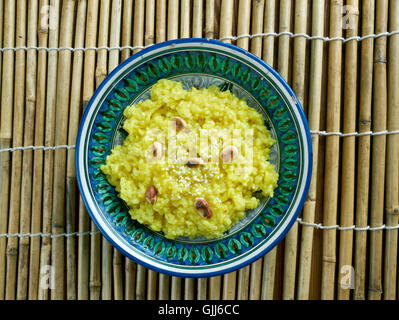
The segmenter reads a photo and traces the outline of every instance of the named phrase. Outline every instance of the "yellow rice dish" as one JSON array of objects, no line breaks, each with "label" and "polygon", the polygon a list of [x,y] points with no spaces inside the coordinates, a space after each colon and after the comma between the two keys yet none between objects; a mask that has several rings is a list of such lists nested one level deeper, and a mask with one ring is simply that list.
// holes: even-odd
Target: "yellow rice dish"
[{"label": "yellow rice dish", "polygon": [[108,180],[116,189],[120,198],[128,205],[131,217],[155,231],[162,231],[166,237],[173,239],[180,236],[192,238],[203,236],[210,238],[219,238],[246,215],[246,210],[255,209],[261,201],[253,193],[261,193],[267,197],[272,197],[278,181],[278,175],[273,165],[268,161],[271,146],[275,143],[265,125],[262,116],[255,110],[249,107],[244,99],[239,99],[229,91],[222,91],[216,86],[201,89],[193,88],[188,91],[184,90],[180,82],[161,79],[151,88],[151,98],[129,107],[124,111],[125,120],[123,127],[128,134],[122,145],[117,145],[106,159],[106,163],[101,168]]}]

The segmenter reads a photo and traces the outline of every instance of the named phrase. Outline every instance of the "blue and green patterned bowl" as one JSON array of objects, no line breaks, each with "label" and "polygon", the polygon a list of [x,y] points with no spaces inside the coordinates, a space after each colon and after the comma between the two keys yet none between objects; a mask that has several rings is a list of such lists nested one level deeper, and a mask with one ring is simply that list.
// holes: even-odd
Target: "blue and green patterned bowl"
[{"label": "blue and green patterned bowl", "polygon": [[[151,46],[134,55],[119,66],[106,78],[96,91],[89,103],[82,118],[76,144],[76,169],[80,192],[91,217],[103,235],[120,251],[129,258],[155,271],[182,277],[205,277],[223,274],[248,265],[268,252],[283,238],[295,221],[305,201],[311,177],[312,155],[310,132],[300,104],[292,90],[277,72],[257,57],[235,46],[218,41],[205,39],[179,39]],[[257,209],[249,211],[246,217],[219,239],[168,239],[131,219],[127,208],[99,169],[115,144],[121,144],[125,136],[122,128],[124,108],[148,97],[151,88],[161,77],[181,81],[186,89],[196,86],[201,88],[215,84],[230,90],[238,97],[245,98],[249,106],[258,110],[264,117],[266,125],[277,142],[272,149],[270,160],[279,172],[278,186],[273,198],[263,200]]]}]

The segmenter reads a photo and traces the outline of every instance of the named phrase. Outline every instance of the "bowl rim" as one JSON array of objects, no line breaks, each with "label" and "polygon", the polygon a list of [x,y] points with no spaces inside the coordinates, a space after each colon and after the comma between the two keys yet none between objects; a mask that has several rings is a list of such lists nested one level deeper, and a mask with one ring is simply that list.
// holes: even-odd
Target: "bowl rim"
[{"label": "bowl rim", "polygon": [[[249,265],[263,256],[273,249],[286,235],[296,221],[304,205],[308,192],[312,175],[313,159],[313,152],[310,132],[306,116],[300,102],[292,89],[280,74],[264,61],[255,55],[235,45],[218,40],[202,38],[185,38],[171,40],[151,45],[131,56],[120,64],[114,69],[108,75],[95,90],[90,100],[86,106],[81,117],[75,144],[75,169],[77,182],[81,197],[92,220],[100,232],[111,244],[115,248],[123,254],[129,259],[145,267],[154,271],[173,276],[188,278],[200,278],[221,275],[232,272]],[[96,98],[110,79],[132,60],[134,60],[147,53],[157,49],[178,44],[188,44],[195,43],[219,45],[247,56],[267,69],[278,81],[291,96],[295,101],[295,106],[299,114],[306,135],[303,137],[308,147],[306,151],[304,147],[304,152],[308,157],[308,165],[306,177],[304,177],[304,186],[303,193],[299,195],[300,199],[298,203],[296,211],[286,226],[275,240],[255,255],[236,264],[217,271],[201,270],[197,273],[185,273],[184,270],[178,271],[166,270],[146,262],[128,252],[119,246],[110,234],[103,229],[89,204],[83,189],[80,171],[79,153],[82,137],[82,133],[84,125],[91,107]]]}]

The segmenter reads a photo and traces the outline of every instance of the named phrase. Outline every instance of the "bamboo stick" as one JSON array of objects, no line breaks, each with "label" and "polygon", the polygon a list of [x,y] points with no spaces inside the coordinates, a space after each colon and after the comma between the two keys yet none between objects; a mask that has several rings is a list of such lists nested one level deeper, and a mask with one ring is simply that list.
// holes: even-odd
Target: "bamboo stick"
[{"label": "bamboo stick", "polygon": [[206,0],[205,19],[205,36],[207,39],[211,39],[215,38],[215,22],[214,24],[215,16],[215,1],[213,0]]},{"label": "bamboo stick", "polygon": [[[234,6],[232,1],[223,0],[221,4],[220,23],[220,38],[232,36],[233,24],[233,12]],[[225,300],[233,299],[235,298],[236,278],[237,275],[235,271],[227,274],[223,276],[223,288],[222,292],[223,294],[222,298]],[[228,43],[231,43],[231,40],[223,40]]]},{"label": "bamboo stick", "polygon": [[[2,87],[1,98],[0,148],[8,148],[11,146],[12,131],[12,114],[9,107],[13,105],[14,88],[13,84],[14,76],[14,51],[10,50],[3,53]],[[0,155],[1,172],[0,170],[0,233],[3,234],[7,232],[8,228],[9,197],[10,177],[10,153],[3,151]],[[15,5],[14,1],[6,1],[4,3],[4,36],[3,45],[6,47],[13,47],[15,42]],[[4,300],[5,296],[6,278],[6,250],[7,238],[0,238],[0,299]]]},{"label": "bamboo stick", "polygon": [[[372,163],[371,180],[370,227],[377,227],[383,225],[384,201],[386,135],[382,136],[374,136],[372,140]],[[373,88],[373,131],[382,131],[386,130],[387,101],[387,75],[386,70],[387,58],[386,53],[387,37],[380,37],[375,41],[374,62],[374,75],[375,73]],[[370,232],[370,248],[369,279],[368,298],[372,300],[377,300],[381,299],[382,291],[382,241],[383,231],[379,230]],[[376,22],[375,33],[382,33],[387,31],[388,15],[388,1],[381,0],[377,2],[376,11]]]},{"label": "bamboo stick", "polygon": [[[180,38],[190,38],[190,0],[183,0],[179,2],[181,7],[180,9],[181,13],[180,22]],[[191,278],[185,278],[184,281],[184,300],[194,300],[195,284],[195,280]],[[176,288],[180,290],[181,286],[180,284],[181,280],[179,279],[172,278],[172,297]],[[176,299],[180,299],[180,292],[177,292],[175,298]]]},{"label": "bamboo stick", "polygon": [[[79,118],[81,101],[81,84],[83,64],[83,51],[75,51],[73,55],[73,61],[71,87],[69,120],[68,133],[68,145],[73,145],[76,140],[79,122]],[[85,277],[77,276],[75,267],[78,260],[82,259],[88,264],[87,257],[78,256],[77,260],[75,255],[76,241],[76,237],[69,237],[66,239],[67,243],[67,264],[66,268],[67,272],[67,299],[74,300],[82,296],[82,291],[86,291],[86,300],[88,297],[88,279],[87,272]],[[76,203],[77,197],[76,193],[77,187],[76,183],[75,162],[75,154],[74,150],[68,150],[67,155],[67,177],[66,186],[67,190],[66,221],[66,232],[71,233],[76,231],[75,227],[76,215]],[[87,5],[86,1],[79,1],[77,9],[75,34],[74,47],[84,47],[86,17],[86,9]],[[83,236],[88,239],[88,235]]]},{"label": "bamboo stick", "polygon": [[[323,229],[314,228],[313,241],[311,260],[311,274],[309,295],[309,299],[321,299],[322,264],[322,247]],[[315,222],[323,224],[323,211],[324,180],[325,169],[324,167],[326,139],[323,136],[319,137],[318,156],[318,163],[324,164],[318,166],[316,195],[315,212]],[[324,41],[323,52],[322,76],[321,89],[320,126],[321,130],[326,130],[327,96],[328,84],[328,58],[329,42],[325,42]],[[325,23],[325,27],[324,36],[329,36],[329,30],[330,8],[331,2],[325,2],[325,9],[323,15]]]},{"label": "bamboo stick", "polygon": [[[399,201],[399,143],[397,135],[389,135],[387,138],[387,153],[386,168],[385,217],[387,226],[394,226],[399,224]],[[388,85],[388,104],[387,131],[394,131],[399,129],[399,95],[398,97],[399,89],[399,37],[396,34],[389,39]],[[385,231],[385,247],[384,270],[384,300],[394,300],[396,296],[397,270],[398,230],[393,229]],[[399,3],[395,1],[390,3],[389,12],[389,27],[390,31],[399,30]]]},{"label": "bamboo stick", "polygon": [[[69,68],[71,64],[71,52],[67,50],[59,52],[59,61],[58,68],[57,83],[62,83],[62,86],[57,86],[56,111],[56,120],[55,124],[57,129],[55,133],[55,145],[65,145],[67,142],[69,103],[70,75]],[[57,165],[54,168],[53,209],[52,216],[52,234],[59,234],[65,232],[65,189],[66,167],[66,149],[57,149],[54,155],[54,161]],[[54,288],[51,292],[51,300],[57,300],[64,299],[65,249],[65,244],[63,236],[52,239],[52,264],[54,275]],[[62,9],[60,29],[60,47],[68,47],[72,46],[72,32],[74,16],[75,4],[74,0],[64,1],[62,5]]]},{"label": "bamboo stick", "polygon": [[[135,2],[134,15],[134,29],[133,42],[133,46],[143,46],[144,26],[145,8],[145,4],[143,0],[136,0]],[[135,49],[132,53],[136,53],[141,49]]]},{"label": "bamboo stick", "polygon": [[[111,4],[110,0],[102,0],[100,3],[100,13],[99,13],[97,47],[105,47],[112,46],[108,43],[108,39],[110,36],[110,24],[109,26],[110,18],[110,8]],[[96,77],[95,82],[97,88],[105,78],[110,71],[108,67],[108,49],[99,49],[97,52],[97,57],[95,73]],[[112,55],[115,56],[115,53]],[[111,53],[109,56],[111,57]]]},{"label": "bamboo stick", "polygon": [[[206,1],[205,24],[205,38],[211,39],[215,37],[215,0],[208,0]],[[219,300],[221,295],[221,282],[222,276],[216,276],[209,279],[209,284],[208,288],[209,288],[208,296],[210,300]]]},{"label": "bamboo stick", "polygon": [[[290,71],[290,38],[287,34],[282,36],[278,37],[278,50],[277,69],[281,76],[289,83]],[[280,1],[279,13],[279,25],[278,30],[280,33],[285,32],[291,32],[291,6],[292,2],[287,0]],[[276,259],[275,276],[278,280],[279,276],[281,259],[279,256],[279,253],[283,254],[285,242],[289,241],[289,234],[282,243],[277,246]],[[279,292],[275,289],[282,289],[283,287],[276,286],[273,293],[279,295]],[[281,269],[283,272],[283,267]],[[288,281],[283,281],[286,283]]]},{"label": "bamboo stick", "polygon": [[[102,242],[101,269],[102,281],[101,296],[102,300],[108,300],[112,299],[113,277],[113,267],[112,263],[113,255],[113,249],[109,241],[102,236],[101,244]],[[111,4],[110,0],[102,0],[100,4],[99,23],[97,44],[99,47],[110,46],[108,39],[110,36],[110,10]],[[109,71],[109,64],[107,64],[108,51],[105,49],[97,50],[96,75],[96,87],[98,87],[105,78]],[[111,53],[108,57],[111,58]]]},{"label": "bamboo stick", "polygon": [[[167,40],[178,39],[179,21],[179,2],[176,0],[169,0],[168,3],[167,31]],[[179,277],[171,277],[171,294],[170,298],[173,300],[179,300],[181,297],[181,283],[182,279]]]},{"label": "bamboo stick", "polygon": [[[202,34],[203,14],[204,9],[203,6],[203,1],[201,0],[193,0],[193,34],[193,38],[202,38]],[[200,300],[206,300],[207,284],[207,279],[205,278],[199,278],[201,279],[197,279],[197,299]],[[184,10],[183,6],[181,10]]]},{"label": "bamboo stick", "polygon": [[220,300],[221,298],[222,280],[222,276],[215,276],[210,278],[209,282],[208,299],[211,300]]},{"label": "bamboo stick", "polygon": [[[77,300],[87,300],[94,297],[95,285],[96,282],[91,280],[92,279],[91,274],[92,257],[95,257],[99,255],[99,251],[93,249],[97,248],[94,244],[90,252],[90,237],[88,233],[79,237],[78,238],[78,251],[77,272],[77,281],[78,285],[77,294]],[[79,213],[78,232],[80,233],[93,231],[97,231],[95,228],[91,228],[88,214],[82,199],[79,195],[78,208]],[[98,234],[92,236],[92,240],[99,236]],[[93,295],[89,292],[92,291]]]},{"label": "bamboo stick", "polygon": [[[276,0],[265,0],[265,8],[263,26],[263,33],[275,32],[276,24],[275,18],[276,6]],[[263,37],[263,48],[262,57],[265,62],[272,66],[274,61],[274,49],[275,37],[271,36],[266,36],[268,37]]]},{"label": "bamboo stick", "polygon": [[[310,61],[311,43],[310,41],[306,41],[305,54],[305,63],[304,90],[303,102],[302,106],[306,117],[307,119],[309,115],[308,112],[309,88],[309,73]],[[303,30],[304,30],[306,34],[311,34],[312,23],[311,19],[312,17],[312,1],[308,0],[307,9],[307,18],[305,22],[303,23],[306,25]],[[301,230],[299,227],[300,233],[299,231],[299,235],[301,235]],[[303,216],[303,209],[300,215]]]},{"label": "bamboo stick", "polygon": [[[77,290],[77,299],[80,300],[95,299],[95,292],[100,290],[101,284],[100,280],[92,280],[96,278],[96,273],[98,269],[98,263],[93,263],[93,260],[99,260],[99,258],[92,258],[99,256],[99,247],[100,235],[96,234],[91,236],[92,250],[90,250],[90,238],[88,233],[79,237],[78,238],[78,251],[77,274],[78,289]],[[90,226],[90,220],[81,196],[79,196],[78,207],[78,233],[92,232],[96,232],[98,231],[94,225]],[[87,5],[86,25],[89,29],[90,24],[87,20],[91,20],[91,12],[90,1]],[[87,105],[83,97],[80,111],[84,111],[85,106]],[[91,273],[91,268],[92,264],[94,269]],[[85,88],[81,91],[85,94]],[[89,38],[86,34],[85,39]],[[91,61],[88,58],[87,61]],[[84,61],[86,62],[86,57]]]},{"label": "bamboo stick", "polygon": [[[4,264],[5,262],[5,258],[0,264],[0,291],[2,287],[4,290],[3,270],[5,270]],[[0,47],[3,47],[3,13],[0,16]],[[1,239],[0,242],[0,258],[5,257],[5,237],[3,242]],[[0,54],[0,88],[2,88],[2,51]],[[4,1],[0,0],[0,12],[4,13],[3,12],[4,8]],[[0,168],[0,193],[2,190],[2,181],[1,183],[2,175],[2,171]],[[1,129],[1,124],[0,127],[0,148],[2,148]],[[3,215],[7,219],[6,215],[0,212],[0,222],[1,224]],[[3,164],[2,160],[2,156],[0,154],[0,165],[2,169]],[[4,291],[3,289],[1,294],[0,292],[0,299],[3,299]],[[0,120],[1,118],[1,93],[0,95]],[[7,222],[5,222],[4,227],[5,228],[4,232],[7,232]],[[1,204],[2,206],[1,198],[0,196],[0,210],[2,209]],[[2,231],[0,226],[0,228],[0,234]],[[3,244],[4,241],[4,245]]]},{"label": "bamboo stick", "polygon": [[[123,280],[122,266],[124,265],[124,258],[120,252],[115,248],[113,250],[113,270],[114,300],[122,300],[124,291]],[[110,34],[110,47],[116,47],[120,45],[120,36],[121,32],[122,0],[112,1],[111,17]],[[120,51],[116,49],[109,52],[109,65],[108,70],[110,72],[118,66],[119,62],[119,55]]]},{"label": "bamboo stick", "polygon": [[[268,33],[275,32],[276,23],[275,19],[276,11],[276,0],[265,0],[264,7],[264,11],[263,32]],[[274,63],[274,52],[275,36],[267,36],[262,38],[263,45],[262,52],[262,59],[272,67]]]},{"label": "bamboo stick", "polygon": [[[326,226],[336,225],[337,219],[338,185],[339,167],[339,155],[340,149],[338,136],[330,136],[326,138],[325,179],[323,222]],[[327,124],[326,129],[330,132],[338,132],[340,128],[341,92],[341,70],[342,42],[337,41],[329,43],[328,78],[327,107]],[[336,261],[336,229],[325,229],[323,233],[322,281],[321,296],[322,300],[330,300],[334,298],[335,275]],[[342,1],[331,2],[330,15],[330,37],[342,37]]]},{"label": "bamboo stick", "polygon": [[[153,0],[146,2],[146,13],[145,29],[144,42],[145,46],[153,44],[155,39],[154,28],[155,18],[154,20],[155,10],[155,4]],[[155,300],[157,297],[157,285],[158,275],[155,271],[147,270],[148,274],[147,278],[148,282],[147,299],[150,300]],[[141,40],[141,35],[138,30],[137,38]],[[138,12],[144,9],[138,7]]]},{"label": "bamboo stick", "polygon": [[[322,73],[323,55],[323,40],[316,40],[312,42],[311,53],[311,57],[309,93],[308,120],[310,130],[320,130],[320,120]],[[302,225],[302,231],[299,262],[297,298],[301,300],[309,300],[312,256],[314,228],[311,226]],[[302,220],[308,223],[314,223],[315,219],[317,192],[317,177],[319,161],[318,162],[319,139],[319,135],[312,135],[313,160],[312,177],[307,198],[304,205]],[[312,11],[312,36],[323,36],[324,30],[324,0],[318,0],[313,2]]]},{"label": "bamboo stick", "polygon": [[157,43],[165,41],[166,37],[166,0],[158,0],[156,4],[156,29],[155,33],[156,37],[156,41]]},{"label": "bamboo stick", "polygon": [[[131,46],[132,44],[132,34],[133,12],[133,1],[131,0],[125,0],[123,3],[123,7],[122,16],[123,14],[122,23],[122,29],[121,44],[123,47],[126,46]],[[129,49],[123,49],[121,52],[121,61],[123,61],[127,59],[131,54],[131,50]]]},{"label": "bamboo stick", "polygon": [[[278,38],[278,54],[277,69],[280,74],[288,83],[289,80],[289,68],[290,44],[290,37],[287,35],[283,35]],[[291,24],[291,1],[287,0],[280,0],[279,25],[279,33],[286,32],[290,32]]]},{"label": "bamboo stick", "polygon": [[135,298],[136,279],[136,275],[137,265],[136,263],[127,258],[126,257],[125,284],[125,299],[128,300],[134,300]]},{"label": "bamboo stick", "polygon": [[197,281],[197,300],[207,300],[207,296],[208,280],[207,278],[199,278]]},{"label": "bamboo stick", "polygon": [[[203,24],[203,12],[204,10],[203,5],[203,1],[201,0],[193,0],[193,20],[192,37],[195,38],[202,38]],[[207,279],[205,278],[200,278],[196,280],[197,286],[197,293],[196,295],[198,300],[206,300],[207,292]]]},{"label": "bamboo stick", "polygon": [[114,249],[113,264],[113,268],[114,282],[113,280],[114,295],[113,299],[116,300],[122,300],[124,296],[124,281],[123,283],[124,278],[123,275],[124,257],[115,247]]},{"label": "bamboo stick", "polygon": [[[307,43],[305,38],[300,37],[293,39],[293,53],[292,88],[301,104],[303,109],[307,109],[304,102],[305,96],[305,70],[306,48]],[[306,25],[308,18],[308,0],[296,0],[295,3],[294,31],[295,34],[306,33]]]},{"label": "bamboo stick", "polygon": [[[14,90],[13,122],[12,129],[12,147],[21,146],[23,142],[23,126],[24,116],[25,94],[25,58],[26,54],[24,50],[20,50],[15,53],[15,67]],[[11,167],[10,202],[8,228],[8,233],[18,233],[20,220],[20,203],[21,181],[22,157],[21,151],[13,152]],[[14,300],[16,295],[17,266],[18,246],[18,238],[9,238],[7,244],[7,271],[6,278],[7,282],[6,291],[6,300]],[[26,46],[26,2],[18,0],[16,8],[16,46]]]},{"label": "bamboo stick", "polygon": [[178,38],[179,14],[179,1],[177,0],[169,0],[168,3],[168,7],[167,28],[167,40],[177,39]]},{"label": "bamboo stick", "polygon": [[[133,42],[133,46],[143,46],[144,29],[145,25],[144,24],[144,19],[145,5],[144,1],[140,0],[141,1],[135,1],[134,16],[134,27]],[[136,300],[144,300],[146,296],[145,284],[146,282],[146,270],[143,266],[138,264],[137,266],[136,291]],[[133,53],[139,52],[142,49],[134,49]]]},{"label": "bamboo stick", "polygon": [[[91,262],[90,261],[90,238],[88,233],[79,237],[78,238],[78,251],[77,274],[77,281],[78,285],[77,294],[77,300],[88,300],[90,297],[89,291],[91,283],[90,278],[90,270],[89,270]],[[90,232],[90,225],[89,216],[87,212],[81,196],[79,196],[78,207],[78,233]],[[88,8],[89,2],[86,7],[86,25],[88,25],[87,21],[89,10]],[[83,99],[81,105],[83,108]]]},{"label": "bamboo stick", "polygon": [[[190,38],[190,0],[183,0],[179,2],[181,7],[180,10],[181,14],[180,21],[180,38]],[[194,300],[194,287],[195,281],[191,278],[185,278],[184,281],[184,300]],[[173,277],[172,280],[172,299],[176,300],[180,299],[181,295],[181,278]],[[168,22],[168,29],[169,39],[172,39],[176,37],[174,29],[175,29],[175,25]],[[174,10],[178,11],[178,5],[170,1],[169,10]],[[169,14],[168,21],[172,18]],[[171,3],[173,4],[174,8],[171,8]],[[169,28],[172,29],[169,34]]]},{"label": "bamboo stick", "polygon": [[220,40],[220,24],[221,6],[221,1],[223,0],[214,0],[213,3],[213,7],[214,11],[213,15],[214,19],[214,26],[213,31],[214,29],[214,38]]},{"label": "bamboo stick", "polygon": [[[34,143],[37,147],[44,145],[45,108],[46,92],[46,83],[47,53],[45,50],[38,51],[37,74],[37,84],[36,103],[35,122]],[[41,228],[43,177],[43,150],[34,150],[33,163],[33,179],[32,202],[32,213],[31,232],[35,234],[40,232]],[[40,237],[33,237],[31,240],[29,266],[29,273],[28,296],[28,300],[38,300],[39,271],[40,257]],[[48,31],[49,17],[42,9],[49,5],[47,0],[39,0],[39,18],[38,43],[39,47],[46,47],[48,40]]]},{"label": "bamboo stick", "polygon": [[[46,110],[45,121],[46,119],[45,136],[45,146],[54,146],[55,140],[55,117],[57,81],[58,51],[49,51],[48,56]],[[44,153],[43,188],[43,209],[42,232],[46,234],[51,233],[51,225],[53,200],[52,193],[53,189],[54,159],[54,151],[48,151]],[[54,287],[51,265],[51,249],[52,243],[50,237],[42,237],[40,256],[40,283],[38,297],[42,300],[47,300],[49,295],[48,289]],[[49,47],[54,48],[58,47],[59,37],[60,1],[50,0],[49,15]],[[42,282],[46,275],[50,280],[44,286]]]},{"label": "bamboo stick", "polygon": [[[238,17],[237,36],[244,35],[246,35],[250,33],[250,29],[251,5],[251,1],[247,0],[240,0],[238,6]],[[249,39],[248,37],[244,37],[237,40],[237,46],[246,49],[244,50],[248,50],[249,44]]]},{"label": "bamboo stick", "polygon": [[[263,262],[262,278],[263,278],[261,290],[261,300],[269,300],[273,299],[274,291],[276,261],[277,247],[275,247],[264,257]],[[276,7],[275,0],[266,0],[264,8],[264,23],[263,32],[266,33],[275,32],[275,12]],[[274,48],[275,38],[271,36],[263,38],[263,49],[262,56],[263,60],[271,66],[273,66],[274,60]]]},{"label": "bamboo stick", "polygon": [[191,278],[186,278],[184,282],[184,300],[194,300],[195,294],[194,295],[195,289],[195,279]]},{"label": "bamboo stick", "polygon": [[[3,15],[0,15],[0,47],[3,47]],[[0,87],[1,89],[2,77],[2,52],[0,52]],[[4,1],[2,0],[0,0],[0,12],[3,12],[4,8]],[[1,116],[1,109],[0,110],[0,118]],[[1,100],[1,94],[0,96],[0,102]],[[1,108],[1,104],[0,103],[0,108]]]},{"label": "bamboo stick", "polygon": [[[34,122],[31,120],[35,117],[36,97],[37,50],[27,50],[26,65],[26,86],[25,109],[25,113],[24,136],[23,140],[24,145],[33,145],[34,139]],[[23,152],[22,169],[21,192],[20,225],[19,232],[23,234],[30,232],[31,216],[32,186],[32,174],[33,150],[26,150]],[[17,300],[26,300],[28,293],[28,280],[29,258],[29,252],[30,240],[28,236],[20,239],[19,245],[17,285]],[[38,4],[37,0],[29,1],[28,7],[27,26],[27,46],[37,46],[37,22]]]},{"label": "bamboo stick", "polygon": [[263,300],[272,300],[274,296],[275,275],[276,261],[277,251],[277,247],[275,247],[264,257],[263,266],[262,272],[263,276],[261,292],[261,296],[260,299]]},{"label": "bamboo stick", "polygon": [[154,44],[155,40],[155,31],[154,33],[155,27],[155,1],[153,0],[148,0],[150,1],[146,1],[146,9],[145,18],[146,16],[145,23],[145,28],[144,45],[146,46]]},{"label": "bamboo stick", "polygon": [[[97,260],[92,257],[98,257],[100,253],[98,248],[99,244],[92,246],[92,250],[90,252],[90,238],[88,234],[78,237],[78,262],[77,269],[78,285],[77,300],[86,300],[90,298],[94,299],[95,295],[95,289],[99,290],[100,284],[102,282],[91,281],[95,276],[91,277],[91,271],[92,260]],[[79,222],[78,227],[79,233],[87,232],[89,231],[96,232],[95,226],[90,227],[90,221],[85,206],[81,197],[79,197]],[[100,235],[94,235],[92,238],[92,243],[94,243],[98,240],[94,240]],[[94,283],[100,283],[96,286]],[[94,274],[97,271],[93,271]]]},{"label": "bamboo stick", "polygon": [[[355,176],[355,137],[343,137],[342,156],[342,189],[341,198],[340,225],[344,227],[351,227],[354,223]],[[356,132],[357,72],[357,51],[358,45],[356,41],[347,42],[345,49],[344,102],[344,114],[343,133]],[[354,274],[350,273],[350,281],[346,281],[348,272],[345,268],[352,265],[353,230],[343,230],[340,234],[338,286],[338,299],[343,300],[348,300],[350,296],[350,291],[353,287],[351,281]],[[346,37],[358,36],[358,15],[356,15],[359,5],[358,0],[347,1],[347,10],[346,14],[348,19],[344,22],[346,27]]]},{"label": "bamboo stick", "polygon": [[[208,39],[213,39],[215,36],[215,0],[206,0],[205,17],[205,37]],[[221,282],[222,276],[214,276],[209,279],[208,294],[208,298],[211,300],[219,300],[221,295]]]},{"label": "bamboo stick", "polygon": [[[156,26],[155,30],[156,42],[158,43],[162,42],[166,40],[166,10],[167,12],[166,0],[160,0],[156,2]],[[158,296],[160,300],[165,300],[170,299],[170,276],[160,273],[158,283],[158,289],[159,291]]]},{"label": "bamboo stick", "polygon": [[[111,13],[110,32],[110,38],[109,43],[110,47],[118,47],[120,44],[121,31],[122,13],[122,0],[113,0],[112,3]],[[109,51],[109,66],[108,70],[109,74],[114,68],[118,66],[119,62],[119,56],[120,50],[114,49]]]},{"label": "bamboo stick", "polygon": [[[219,38],[221,39],[232,36],[233,24],[233,1],[231,0],[222,0],[221,4],[220,15],[220,27]],[[221,40],[227,43],[231,43],[231,40],[225,39],[227,40]]]},{"label": "bamboo stick", "polygon": [[237,299],[240,300],[248,300],[249,294],[249,280],[251,268],[251,266],[247,266],[243,268],[242,268],[238,271],[237,292]]},{"label": "bamboo stick", "polygon": [[172,278],[171,276],[171,288],[170,299],[173,300],[180,300],[182,296],[182,278],[173,276]]},{"label": "bamboo stick", "polygon": [[159,300],[169,300],[170,298],[170,277],[167,275],[160,273],[159,276]]},{"label": "bamboo stick", "polygon": [[152,270],[148,270],[147,289],[147,295],[146,299],[149,300],[156,300],[157,298],[157,288],[158,276],[157,278],[158,273]]},{"label": "bamboo stick", "polygon": [[232,300],[236,299],[236,288],[237,276],[237,272],[231,272],[229,273],[224,275],[223,278],[222,296],[222,300]]},{"label": "bamboo stick", "polygon": [[[234,4],[232,0],[222,0],[221,4],[220,17],[220,32],[219,37],[221,39],[232,36],[233,24],[233,14]],[[236,272],[231,272],[223,276],[223,280],[222,299],[226,300],[230,300],[235,298],[236,279]],[[231,43],[231,40],[222,40],[227,43]]]},{"label": "bamboo stick", "polygon": [[[80,275],[85,276],[89,273],[89,288],[90,292],[89,296],[91,300],[96,300],[100,299],[101,293],[101,264],[99,263],[101,259],[101,236],[98,232],[98,230],[93,222],[90,223],[89,217],[84,205],[81,197],[80,196],[79,207],[79,231],[84,230],[90,225],[92,234],[90,240],[90,249],[84,237],[79,237],[79,257],[90,255],[90,266],[89,271],[86,268],[83,264],[79,263]],[[83,112],[94,92],[95,86],[95,64],[96,54],[95,50],[86,50],[84,58],[83,89],[82,96],[82,110]],[[85,47],[95,47],[97,44],[97,28],[99,5],[99,1],[89,1],[87,8],[86,26],[85,43]],[[85,291],[82,296],[87,295]]]},{"label": "bamboo stick", "polygon": [[192,37],[195,38],[202,38],[203,24],[204,9],[202,0],[193,0],[193,12],[192,17],[193,15],[193,20]]},{"label": "bamboo stick", "polygon": [[[237,24],[238,26],[237,20],[238,22],[239,8],[239,1],[241,0],[233,0],[233,8],[232,25],[232,35],[236,35],[238,34],[237,29]],[[236,40],[234,40],[234,43],[236,43]]]},{"label": "bamboo stick", "polygon": [[[373,70],[373,55],[374,39],[365,39],[361,45],[360,83],[359,106],[358,133],[367,132],[371,130],[371,110],[372,92]],[[368,223],[369,181],[370,159],[370,136],[362,136],[358,138],[357,184],[356,205],[356,215],[355,219],[357,227],[366,227]],[[358,300],[365,299],[366,262],[367,248],[367,231],[357,231],[355,237],[355,280],[354,299]],[[374,19],[375,12],[374,1],[368,0],[362,2],[362,36],[374,33]]]},{"label": "bamboo stick", "polygon": [[142,266],[138,264],[137,265],[137,269],[136,288],[136,292],[135,297],[136,295],[136,300],[144,300],[146,296],[145,291],[146,293],[146,269]]},{"label": "bamboo stick", "polygon": [[190,27],[191,23],[190,18],[191,18],[190,13],[191,12],[190,7],[190,0],[181,0],[180,3],[181,8],[180,9],[181,16],[180,17],[180,38],[189,38],[190,36]]},{"label": "bamboo stick", "polygon": [[[293,300],[295,296],[296,267],[297,265],[298,239],[298,222],[295,222],[285,238],[284,267],[283,299],[288,300]],[[293,69],[293,89],[299,101],[305,110],[304,103],[305,90],[304,86],[305,76],[306,40],[303,38],[295,38],[293,48],[294,46]],[[307,2],[306,0],[295,0],[294,33],[306,33],[306,22],[308,13]]]},{"label": "bamboo stick", "polygon": [[[238,3],[238,15],[237,36],[243,35],[246,35],[250,33],[251,11],[251,1],[247,0],[240,0]],[[246,49],[244,50],[248,50],[249,46],[249,39],[248,37],[244,37],[237,40],[237,46]]]},{"label": "bamboo stick", "polygon": [[[123,8],[122,29],[122,46],[131,46],[132,44],[132,34],[133,12],[133,1],[131,0],[127,0],[123,2]],[[130,49],[123,49],[121,53],[121,60],[123,61],[130,57],[131,53]]]},{"label": "bamboo stick", "polygon": [[[122,46],[132,46],[132,34],[133,12],[133,0],[128,0],[123,2],[123,8],[122,31]],[[124,295],[126,300],[133,300],[135,296],[135,278],[136,266],[134,262],[127,258],[125,258],[125,290]],[[124,49],[121,53],[121,60],[123,61],[130,57],[131,53],[131,49]]]},{"label": "bamboo stick", "polygon": [[[251,1],[247,0],[240,0],[238,7],[238,19],[237,36],[248,34],[250,33],[250,27],[251,5]],[[248,300],[249,294],[249,280],[251,268],[250,265],[245,267],[238,270],[237,291],[237,300]],[[249,43],[249,38],[245,38],[241,38],[237,40],[237,46],[238,46],[248,51]]]},{"label": "bamboo stick", "polygon": [[[264,8],[265,0],[259,0],[261,1],[257,1],[253,2],[252,7],[252,17],[251,30],[251,34],[259,34],[263,32],[263,26]],[[252,39],[250,44],[251,52],[252,53],[259,57],[263,56],[262,55],[262,37],[257,37]]]}]

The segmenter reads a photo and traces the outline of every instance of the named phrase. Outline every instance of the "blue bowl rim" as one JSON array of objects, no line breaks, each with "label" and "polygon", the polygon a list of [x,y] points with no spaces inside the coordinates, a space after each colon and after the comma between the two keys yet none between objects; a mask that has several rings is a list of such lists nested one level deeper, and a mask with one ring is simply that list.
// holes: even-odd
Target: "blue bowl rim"
[{"label": "blue bowl rim", "polygon": [[[117,66],[102,82],[95,91],[85,109],[81,118],[76,140],[75,149],[75,168],[78,185],[81,196],[87,210],[91,218],[101,233],[111,244],[128,258],[141,265],[147,268],[157,272],[173,276],[191,278],[201,278],[221,275],[238,270],[254,262],[266,254],[276,246],[286,235],[296,221],[306,199],[308,192],[312,175],[313,158],[313,154],[310,131],[306,117],[300,102],[288,83],[284,80],[280,74],[264,61],[255,55],[235,45],[212,39],[200,38],[186,38],[167,41],[152,45],[144,49],[133,55]],[[246,55],[265,67],[269,72],[273,74],[289,93],[296,101],[296,105],[306,132],[306,139],[308,147],[309,166],[305,182],[305,187],[296,211],[293,215],[291,220],[283,231],[272,243],[250,259],[244,260],[239,264],[219,271],[201,272],[197,274],[189,274],[182,272],[176,272],[164,270],[142,261],[138,258],[130,254],[118,246],[110,236],[101,227],[95,217],[90,206],[88,205],[87,200],[82,188],[80,172],[79,171],[79,153],[82,134],[82,129],[88,113],[95,99],[110,78],[132,60],[137,58],[155,49],[175,44],[194,43],[209,43],[226,47],[232,50]]]}]

